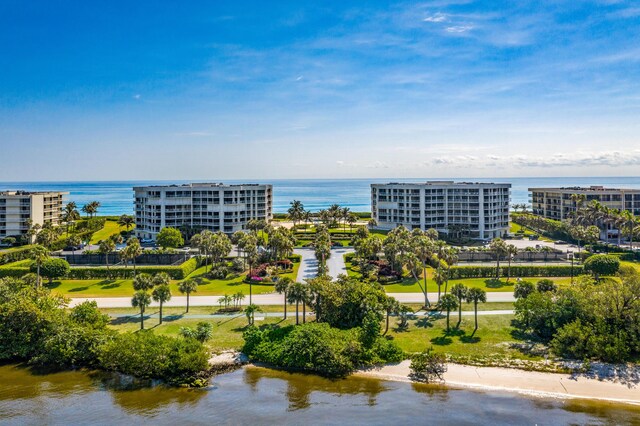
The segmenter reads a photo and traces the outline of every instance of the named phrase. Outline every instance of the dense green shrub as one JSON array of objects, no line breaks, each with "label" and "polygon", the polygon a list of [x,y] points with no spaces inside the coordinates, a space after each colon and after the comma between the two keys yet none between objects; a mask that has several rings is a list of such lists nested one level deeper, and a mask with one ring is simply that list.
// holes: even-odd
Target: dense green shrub
[{"label": "dense green shrub", "polygon": [[[110,277],[113,279],[132,279],[134,275],[133,268],[116,268],[112,267],[108,269],[105,267],[72,267],[67,278],[74,279],[104,279]],[[147,273],[153,275],[162,272],[167,273],[172,279],[177,280],[185,279],[189,275],[197,269],[198,263],[197,258],[192,258],[178,266],[138,266],[136,269],[137,273]],[[1,275],[3,270],[0,270]]]},{"label": "dense green shrub", "polygon": [[11,263],[31,258],[32,252],[35,245],[29,245],[16,248],[12,248],[7,250],[0,251],[0,265]]},{"label": "dense green shrub", "polygon": [[[50,258],[43,261],[40,267],[40,273],[43,278],[48,278],[50,284],[54,279],[61,278],[67,276],[70,270],[70,265],[66,260],[59,258]],[[33,263],[31,266],[31,272],[37,272],[37,266]]]},{"label": "dense green shrub", "polygon": [[[361,330],[357,328],[346,330],[341,330],[330,326],[326,323],[308,323],[296,327],[292,326],[283,327],[269,326],[262,329],[255,327],[248,328],[244,334],[245,344],[242,350],[253,360],[263,362],[290,369],[311,372],[330,377],[341,377],[350,373],[358,367],[378,362],[394,362],[402,359],[402,351],[392,342],[380,337],[370,350],[366,350],[361,340]],[[376,351],[373,357],[370,351]]]},{"label": "dense green shrub", "polygon": [[601,254],[597,254],[592,256],[591,256],[585,261],[584,266],[585,271],[593,274],[597,279],[601,276],[608,276],[615,275],[618,271],[620,267],[620,259],[616,256]]},{"label": "dense green shrub", "polygon": [[98,359],[102,368],[120,372],[142,378],[158,378],[173,382],[184,382],[208,367],[208,354],[204,346],[196,340],[191,338],[174,338],[156,335],[151,331],[139,331],[134,333],[124,333],[119,335],[103,344],[99,349]]}]

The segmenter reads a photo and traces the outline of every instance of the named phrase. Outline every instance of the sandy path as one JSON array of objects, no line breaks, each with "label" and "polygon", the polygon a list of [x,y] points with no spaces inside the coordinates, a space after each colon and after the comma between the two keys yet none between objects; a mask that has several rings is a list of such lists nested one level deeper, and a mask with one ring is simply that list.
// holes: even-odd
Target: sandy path
[{"label": "sandy path", "polygon": [[[494,367],[478,367],[455,364],[448,364],[448,371],[444,374],[445,382],[448,386],[495,390],[509,391],[532,395],[571,398],[580,398],[621,402],[640,405],[640,384],[636,382],[624,383],[613,380],[601,380],[580,376],[574,377],[568,374],[545,373]],[[409,381],[409,371],[410,360],[401,363],[356,373],[358,375],[401,381]]]}]

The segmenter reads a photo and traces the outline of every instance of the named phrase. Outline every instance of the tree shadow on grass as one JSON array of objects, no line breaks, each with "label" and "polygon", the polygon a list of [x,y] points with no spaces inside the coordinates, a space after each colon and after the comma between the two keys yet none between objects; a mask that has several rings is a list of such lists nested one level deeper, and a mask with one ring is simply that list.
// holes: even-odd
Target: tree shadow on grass
[{"label": "tree shadow on grass", "polygon": [[[127,316],[123,317],[119,317],[111,319],[110,324],[115,326],[116,325],[128,324],[133,323],[138,323],[140,322],[140,318],[139,314],[135,315]],[[145,321],[149,319],[150,317],[149,315],[145,315],[144,318]]]},{"label": "tree shadow on grass", "polygon": [[45,284],[45,287],[49,289],[54,289],[60,286],[61,284],[61,282],[59,281],[54,281],[53,283],[49,284],[50,283]]},{"label": "tree shadow on grass", "polygon": [[115,282],[113,282],[106,284],[101,284],[101,289],[111,289],[121,287],[121,284],[114,281]]},{"label": "tree shadow on grass", "polygon": [[460,341],[463,343],[472,344],[477,343],[481,341],[481,338],[477,336],[465,335],[464,335],[460,337]]},{"label": "tree shadow on grass", "polygon": [[450,344],[454,341],[453,340],[445,334],[445,335],[433,338],[429,341],[435,345],[441,346],[445,346]]},{"label": "tree shadow on grass", "polygon": [[431,328],[434,326],[430,318],[425,316],[418,319],[415,323],[416,327],[425,328]]},{"label": "tree shadow on grass", "polygon": [[88,285],[83,287],[77,287],[67,290],[70,292],[81,292],[89,289]]},{"label": "tree shadow on grass", "polygon": [[184,318],[184,315],[182,314],[170,314],[172,315],[167,315],[163,316],[163,322],[171,322],[179,320]]}]

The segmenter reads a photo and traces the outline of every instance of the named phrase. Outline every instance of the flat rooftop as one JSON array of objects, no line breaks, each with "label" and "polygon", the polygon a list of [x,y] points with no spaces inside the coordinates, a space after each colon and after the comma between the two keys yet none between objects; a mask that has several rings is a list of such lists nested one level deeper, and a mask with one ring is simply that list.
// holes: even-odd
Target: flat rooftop
[{"label": "flat rooftop", "polygon": [[138,186],[133,189],[159,188],[183,188],[187,189],[192,188],[218,188],[239,187],[243,187],[272,186],[269,184],[247,183],[237,184],[211,183],[188,183],[184,184],[174,184],[160,185]]},{"label": "flat rooftop", "polygon": [[31,191],[17,190],[15,191],[0,191],[0,196],[20,196],[41,195],[68,195],[70,192],[56,191]]},{"label": "flat rooftop", "polygon": [[528,188],[529,191],[550,192],[554,191],[559,192],[600,192],[623,192],[621,191],[630,192],[635,191],[640,192],[640,188],[632,189],[634,188],[607,188],[603,186],[593,185],[594,186],[584,187],[577,186],[573,187],[542,187]]},{"label": "flat rooftop", "polygon": [[373,186],[399,185],[418,186],[453,186],[457,185],[462,186],[474,185],[507,186],[511,187],[510,183],[479,182],[463,181],[426,181],[424,182],[399,182],[377,183],[370,184]]}]

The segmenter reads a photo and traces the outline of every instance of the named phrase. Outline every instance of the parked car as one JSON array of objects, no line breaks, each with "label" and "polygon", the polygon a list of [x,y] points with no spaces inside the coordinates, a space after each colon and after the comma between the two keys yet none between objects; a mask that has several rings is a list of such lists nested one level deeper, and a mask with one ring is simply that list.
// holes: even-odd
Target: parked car
[{"label": "parked car", "polygon": [[84,245],[82,244],[78,245],[72,246],[71,245],[64,247],[63,251],[76,251],[80,250],[84,248]]},{"label": "parked car", "polygon": [[555,240],[555,244],[564,245],[562,244],[567,244],[567,242],[561,240],[557,240],[556,242]]}]

